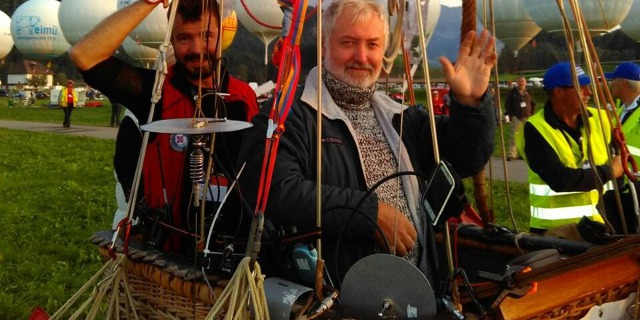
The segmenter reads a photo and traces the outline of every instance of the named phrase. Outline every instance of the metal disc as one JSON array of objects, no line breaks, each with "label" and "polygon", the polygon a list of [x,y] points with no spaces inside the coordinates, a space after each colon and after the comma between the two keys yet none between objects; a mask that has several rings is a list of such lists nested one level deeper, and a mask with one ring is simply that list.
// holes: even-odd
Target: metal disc
[{"label": "metal disc", "polygon": [[399,257],[386,254],[375,254],[361,259],[348,270],[341,287],[340,306],[348,315],[365,319],[371,319],[378,318],[383,309],[386,301],[390,303],[390,307],[385,311],[385,315],[394,314],[401,318],[411,318],[437,315],[436,299],[432,288],[427,279],[420,270],[407,261]]},{"label": "metal disc", "polygon": [[148,132],[161,133],[200,134],[206,134],[220,132],[228,132],[241,130],[254,126],[249,122],[223,119],[213,118],[177,118],[175,119],[158,120],[141,126],[141,129]]}]

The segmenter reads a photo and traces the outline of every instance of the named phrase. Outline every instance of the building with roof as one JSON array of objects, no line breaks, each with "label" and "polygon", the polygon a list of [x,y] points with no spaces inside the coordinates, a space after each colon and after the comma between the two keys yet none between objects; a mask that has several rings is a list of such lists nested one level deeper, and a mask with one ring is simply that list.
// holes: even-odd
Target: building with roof
[{"label": "building with roof", "polygon": [[43,64],[35,60],[26,60],[26,59],[21,62],[13,64],[8,69],[6,86],[11,89],[26,90],[32,90],[34,88],[28,84],[30,79],[31,79],[35,76],[44,76],[45,83],[43,86],[39,86],[38,89],[43,89],[45,88],[50,89],[53,85],[53,72]]}]

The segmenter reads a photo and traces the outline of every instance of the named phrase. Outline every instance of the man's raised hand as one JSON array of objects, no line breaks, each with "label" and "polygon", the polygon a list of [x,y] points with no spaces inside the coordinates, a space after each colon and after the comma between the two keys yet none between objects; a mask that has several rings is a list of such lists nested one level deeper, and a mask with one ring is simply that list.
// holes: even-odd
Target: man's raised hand
[{"label": "man's raised hand", "polygon": [[440,57],[440,61],[442,65],[446,80],[455,96],[456,100],[462,104],[472,106],[478,105],[487,88],[492,70],[497,60],[497,54],[495,50],[496,37],[490,36],[489,31],[483,30],[477,39],[475,30],[468,32],[461,43],[457,59],[454,66],[446,57]]}]

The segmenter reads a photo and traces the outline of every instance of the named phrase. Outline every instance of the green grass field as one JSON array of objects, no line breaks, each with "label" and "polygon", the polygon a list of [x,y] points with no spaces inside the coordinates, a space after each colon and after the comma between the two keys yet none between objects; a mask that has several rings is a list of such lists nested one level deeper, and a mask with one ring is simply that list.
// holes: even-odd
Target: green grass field
[{"label": "green grass field", "polygon": [[[96,231],[110,228],[113,214],[115,210],[113,169],[112,164],[114,141],[81,137],[0,129],[0,196],[0,224],[4,229],[0,236],[0,319],[26,319],[34,307],[41,306],[52,314],[103,265],[96,248],[88,242],[89,236]],[[7,98],[0,98],[0,119],[62,123],[62,110],[48,108],[45,101],[29,107],[15,106],[9,108]],[[525,184],[511,183],[511,196],[515,218],[520,230],[528,230],[528,207],[527,188]],[[77,108],[72,115],[72,124],[109,126],[110,105],[98,108]],[[493,189],[494,211],[498,223],[512,228],[506,202],[504,183],[496,181]],[[470,181],[464,181],[471,193]]]},{"label": "green grass field", "polygon": [[97,271],[102,264],[95,248],[88,241],[90,235],[95,231],[109,228],[115,207],[113,171],[112,167],[113,141],[96,139],[0,129],[0,147],[3,151],[0,161],[0,223],[4,230],[0,235],[0,319],[26,319],[33,307],[40,306],[52,312],[59,308],[77,289]]},{"label": "green grass field", "polygon": [[[0,100],[0,119],[39,122],[62,123],[64,115],[62,109],[58,108],[48,108],[49,100],[37,100],[33,105],[25,106],[16,101],[11,102],[9,98],[3,97]],[[110,126],[111,105],[108,100],[104,100],[89,100],[92,101],[98,101],[102,103],[102,107],[83,107],[74,109],[71,119],[73,124],[101,126]]]}]

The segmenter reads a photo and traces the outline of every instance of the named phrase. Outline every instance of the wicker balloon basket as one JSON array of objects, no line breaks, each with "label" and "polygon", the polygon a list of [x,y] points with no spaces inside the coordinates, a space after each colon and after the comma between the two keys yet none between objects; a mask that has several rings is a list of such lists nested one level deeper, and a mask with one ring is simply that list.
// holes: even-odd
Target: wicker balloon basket
[{"label": "wicker balloon basket", "polygon": [[[137,248],[135,244],[131,244],[129,248],[129,254],[123,262],[123,267],[125,288],[121,285],[117,296],[119,319],[134,319],[134,313],[141,319],[204,319],[223,290],[227,282],[213,279],[208,283],[202,281],[201,273],[195,270],[186,262],[160,252],[153,252]],[[110,240],[110,233],[105,231],[94,234],[92,241],[99,246],[99,251],[105,260],[111,259],[107,245]],[[121,248],[116,245],[116,251]]]}]

